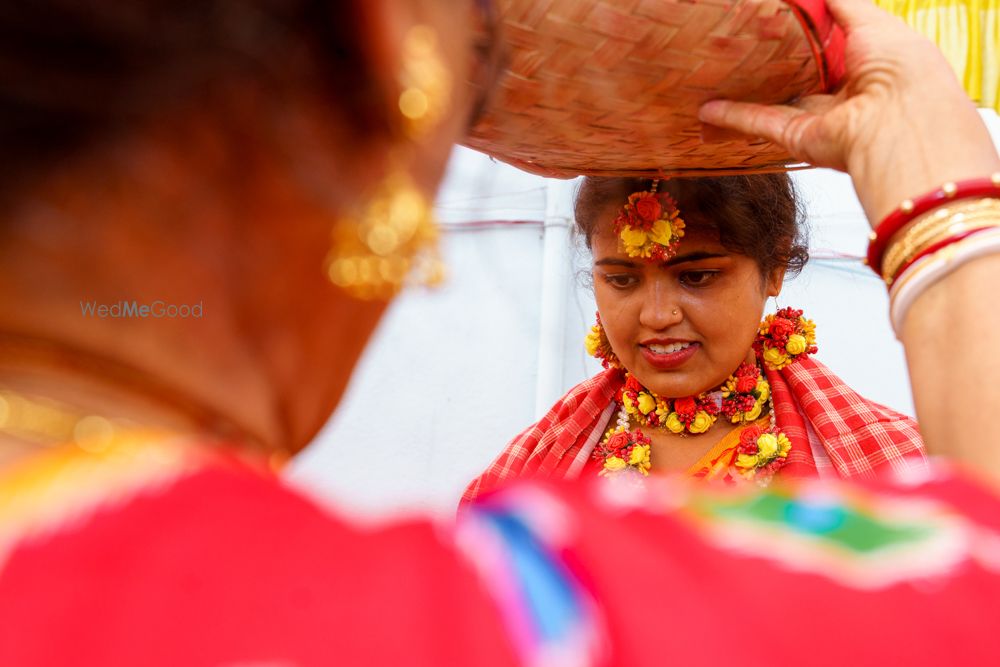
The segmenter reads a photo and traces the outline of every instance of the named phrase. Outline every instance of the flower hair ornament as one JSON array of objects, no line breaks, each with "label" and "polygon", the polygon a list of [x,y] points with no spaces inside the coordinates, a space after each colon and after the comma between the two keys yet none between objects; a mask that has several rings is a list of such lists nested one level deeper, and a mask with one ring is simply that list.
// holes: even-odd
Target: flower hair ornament
[{"label": "flower hair ornament", "polygon": [[649,190],[632,193],[614,221],[614,230],[620,240],[622,248],[629,257],[637,257],[656,262],[664,261],[676,255],[677,246],[684,233],[685,224],[681,217],[675,200],[667,192],[657,192],[659,181],[654,180]]}]

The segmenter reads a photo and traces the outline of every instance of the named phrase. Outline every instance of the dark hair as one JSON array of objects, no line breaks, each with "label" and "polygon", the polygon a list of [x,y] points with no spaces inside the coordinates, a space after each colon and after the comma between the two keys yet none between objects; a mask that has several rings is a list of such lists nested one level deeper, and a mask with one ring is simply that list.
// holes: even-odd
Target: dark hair
[{"label": "dark hair", "polygon": [[[786,173],[737,176],[689,178],[675,178],[660,182],[658,188],[669,192],[677,201],[682,217],[690,226],[717,228],[722,245],[731,251],[752,257],[764,274],[784,264],[792,276],[800,271],[808,259],[808,248],[794,187]],[[589,246],[598,225],[612,223],[612,219],[604,219],[609,203],[624,205],[629,195],[652,188],[652,180],[633,178],[603,178],[587,177],[577,195],[575,207],[576,224]]]},{"label": "dark hair", "polygon": [[384,123],[384,106],[376,98],[362,45],[363,32],[357,3],[308,0],[33,0],[0,4],[0,56],[4,72],[0,86],[0,194],[11,191],[34,172],[143,119],[149,112],[197,90],[211,87],[230,72],[249,72],[281,82],[280,63],[272,62],[277,49],[310,54],[347,119],[360,135]]}]

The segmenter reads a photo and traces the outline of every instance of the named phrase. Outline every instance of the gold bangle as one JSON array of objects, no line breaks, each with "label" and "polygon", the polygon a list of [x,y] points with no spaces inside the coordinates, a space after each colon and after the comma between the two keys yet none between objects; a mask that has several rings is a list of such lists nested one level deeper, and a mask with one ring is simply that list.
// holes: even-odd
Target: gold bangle
[{"label": "gold bangle", "polygon": [[981,217],[984,213],[992,215],[1000,212],[1000,200],[991,198],[965,201],[937,208],[915,219],[893,238],[887,251],[883,267],[892,259],[898,260],[901,254],[905,255],[907,248],[916,245],[922,245],[927,238],[939,233],[941,228],[975,217]]},{"label": "gold bangle", "polygon": [[891,284],[898,276],[899,271],[914,257],[919,255],[934,245],[950,238],[976,231],[1000,226],[1000,213],[983,216],[956,216],[930,229],[923,235],[907,243],[901,243],[898,252],[888,261],[883,265],[887,283]]},{"label": "gold bangle", "polygon": [[889,286],[896,279],[899,269],[926,249],[952,236],[977,229],[1000,226],[1000,199],[992,198],[983,198],[975,200],[961,201],[951,205],[940,207],[917,218],[897,234],[890,243],[883,262],[883,274]]}]

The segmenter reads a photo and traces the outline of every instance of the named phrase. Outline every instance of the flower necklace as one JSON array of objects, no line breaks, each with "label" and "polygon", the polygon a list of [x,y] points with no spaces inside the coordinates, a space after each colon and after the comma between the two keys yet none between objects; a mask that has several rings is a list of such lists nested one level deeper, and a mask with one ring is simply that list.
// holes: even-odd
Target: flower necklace
[{"label": "flower necklace", "polygon": [[[744,426],[729,464],[732,479],[739,477],[766,486],[777,471],[786,463],[792,442],[777,426],[769,384],[757,364],[743,362],[723,384],[713,390],[694,396],[672,399],[659,397],[645,387],[629,372],[625,372],[625,382],[615,398],[620,406],[616,424],[609,428],[593,453],[593,458],[602,462],[601,476],[628,474],[641,477],[648,475],[650,469],[651,440],[639,428],[629,429],[632,423],[652,428],[662,428],[676,434],[701,434],[709,430],[721,415],[732,423]],[[786,308],[764,318],[753,346],[757,357],[768,369],[779,370],[791,364],[796,358],[816,352],[814,323],[803,317],[801,310]],[[587,336],[586,347],[607,368],[621,366],[610,346],[599,319]],[[766,406],[771,423],[767,429],[751,424],[763,414]]]},{"label": "flower necklace", "polygon": [[757,365],[744,362],[737,369],[718,389],[695,396],[673,399],[659,397],[641,385],[631,373],[626,373],[625,383],[616,397],[628,417],[642,425],[652,427],[663,427],[675,434],[685,433],[696,434],[704,433],[713,426],[720,414],[734,423],[748,423],[759,417],[770,396],[770,387]]},{"label": "flower necklace", "polygon": [[[740,442],[729,465],[739,477],[766,485],[776,471],[784,465],[791,447],[790,439],[777,428],[770,398],[770,387],[757,365],[744,362],[718,389],[692,397],[665,400],[644,387],[630,374],[626,374],[626,381],[617,398],[620,405],[617,421],[606,433],[595,449],[593,457],[602,463],[601,476],[628,474],[648,475],[651,465],[651,440],[639,428],[631,429],[633,421],[642,426],[664,429],[676,434],[700,434],[708,431],[721,415],[734,424],[749,424],[740,434]],[[764,413],[765,406],[770,416],[771,426],[766,429],[750,424]]]}]

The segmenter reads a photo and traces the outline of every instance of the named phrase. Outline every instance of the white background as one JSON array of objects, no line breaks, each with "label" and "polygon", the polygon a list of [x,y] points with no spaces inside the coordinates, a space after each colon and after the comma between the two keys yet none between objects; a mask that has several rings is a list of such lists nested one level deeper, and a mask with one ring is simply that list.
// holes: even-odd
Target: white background
[{"label": "white background", "polygon": [[[543,279],[546,206],[551,214],[571,210],[572,182],[552,182],[519,171],[467,149],[457,148],[438,199],[438,214],[445,227],[441,248],[450,273],[446,285],[433,291],[413,289],[394,301],[356,370],[344,401],[318,439],[291,465],[291,480],[342,507],[364,514],[418,510],[451,513],[466,483],[482,470],[513,436],[537,419],[537,405],[550,405],[566,390],[600,368],[583,350],[583,338],[596,310],[585,280],[589,258],[561,237],[566,227],[555,223],[550,231],[547,284]],[[778,304],[801,308],[817,323],[819,358],[864,396],[909,414],[913,412],[902,350],[889,327],[885,287],[858,259],[866,248],[868,227],[847,176],[827,170],[808,170],[792,174],[806,208],[813,259],[799,278],[787,282]],[[562,288],[564,296],[546,309],[554,335],[541,338],[543,291],[558,297]],[[1000,143],[1000,120],[993,112],[983,112],[996,143]],[[539,379],[539,344],[556,353],[543,354]],[[482,225],[494,220],[520,221],[524,224]]]}]

